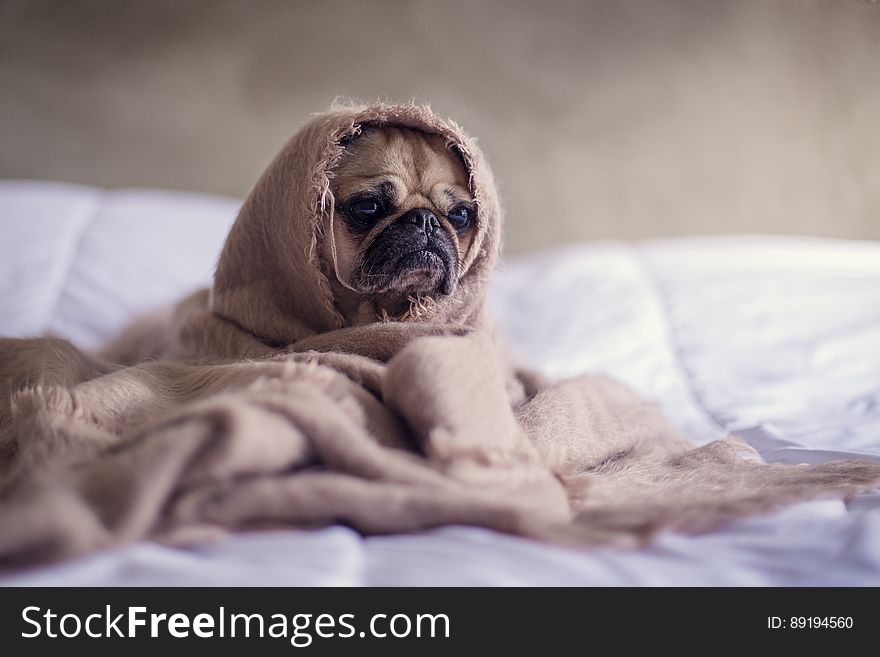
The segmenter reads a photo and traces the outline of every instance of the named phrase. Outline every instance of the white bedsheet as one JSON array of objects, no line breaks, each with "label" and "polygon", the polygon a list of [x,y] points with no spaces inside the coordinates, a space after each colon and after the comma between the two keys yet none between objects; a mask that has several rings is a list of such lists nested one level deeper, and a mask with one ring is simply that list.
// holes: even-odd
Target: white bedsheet
[{"label": "white bedsheet", "polygon": [[[497,274],[493,303],[512,344],[528,361],[557,377],[599,370],[615,375],[658,402],[695,442],[705,442],[736,429],[770,461],[813,462],[853,454],[880,459],[880,244],[787,237],[743,236],[660,240],[631,245],[614,242],[572,245],[508,261]],[[667,533],[641,551],[560,549],[473,528],[451,527],[415,535],[365,538],[346,528],[242,534],[188,551],[142,543],[57,566],[44,567],[0,578],[0,584],[15,585],[880,585],[880,495],[873,492],[849,504],[827,501],[803,504],[773,515],[737,522],[718,532],[696,537]],[[51,331],[93,348],[133,316],[207,283],[238,201],[176,192],[133,190],[107,191],[72,185],[7,181],[0,186],[0,335],[29,336]]]}]

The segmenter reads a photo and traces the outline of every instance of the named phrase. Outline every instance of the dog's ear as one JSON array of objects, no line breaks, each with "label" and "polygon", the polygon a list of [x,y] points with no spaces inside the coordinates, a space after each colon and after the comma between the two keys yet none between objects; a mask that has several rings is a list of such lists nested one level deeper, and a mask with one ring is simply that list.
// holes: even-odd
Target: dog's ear
[{"label": "dog's ear", "polygon": [[343,135],[339,141],[340,146],[347,147],[359,137],[362,133],[362,129],[356,129]]}]

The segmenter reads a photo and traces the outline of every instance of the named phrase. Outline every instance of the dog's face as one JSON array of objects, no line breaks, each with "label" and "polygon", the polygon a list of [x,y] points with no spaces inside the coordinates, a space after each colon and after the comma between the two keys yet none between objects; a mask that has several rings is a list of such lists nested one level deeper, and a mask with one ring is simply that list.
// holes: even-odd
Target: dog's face
[{"label": "dog's face", "polygon": [[408,305],[410,297],[448,295],[456,291],[462,258],[472,242],[476,221],[476,206],[468,188],[468,176],[462,163],[440,137],[409,129],[369,128],[349,144],[334,174],[332,189],[335,201],[334,232],[338,273],[359,295],[372,299],[392,313]]}]

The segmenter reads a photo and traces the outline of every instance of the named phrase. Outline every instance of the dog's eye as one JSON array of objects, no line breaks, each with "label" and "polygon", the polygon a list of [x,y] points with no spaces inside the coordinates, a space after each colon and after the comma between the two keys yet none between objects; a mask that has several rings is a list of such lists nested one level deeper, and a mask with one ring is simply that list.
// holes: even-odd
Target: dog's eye
[{"label": "dog's eye", "polygon": [[447,217],[457,231],[461,231],[468,226],[473,217],[473,212],[468,206],[458,206],[449,211]]},{"label": "dog's eye", "polygon": [[356,227],[366,229],[375,224],[385,213],[385,208],[380,200],[373,198],[363,198],[349,204],[347,208],[347,214]]},{"label": "dog's eye", "polygon": [[381,208],[380,204],[374,200],[363,200],[352,204],[351,209],[352,214],[354,214],[356,218],[366,220],[374,219],[379,215]]}]

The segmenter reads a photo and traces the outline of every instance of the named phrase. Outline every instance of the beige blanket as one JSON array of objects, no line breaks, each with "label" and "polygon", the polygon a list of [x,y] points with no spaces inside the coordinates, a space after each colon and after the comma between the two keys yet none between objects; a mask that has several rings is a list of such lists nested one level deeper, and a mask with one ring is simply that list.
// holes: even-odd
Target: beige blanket
[{"label": "beige blanket", "polygon": [[[67,557],[143,538],[183,544],[236,530],[270,527],[312,527],[341,522],[365,533],[407,532],[447,524],[468,524],[570,545],[638,545],[662,528],[703,532],[725,521],[809,498],[850,496],[880,482],[880,465],[851,461],[814,466],[765,465],[736,439],[692,447],[654,408],[617,383],[600,376],[551,383],[508,362],[487,313],[486,288],[499,251],[501,213],[491,174],[473,140],[420,106],[343,107],[315,117],[283,149],[249,195],[225,245],[212,288],[191,297],[169,312],[138,324],[100,357],[84,353],[59,338],[0,341],[0,564],[6,567]],[[478,208],[478,234],[463,262],[460,284],[452,297],[415,300],[406,315],[361,326],[346,326],[327,280],[334,267],[321,256],[326,221],[334,206],[329,182],[347,139],[366,125],[400,125],[442,135],[464,161]]]}]

